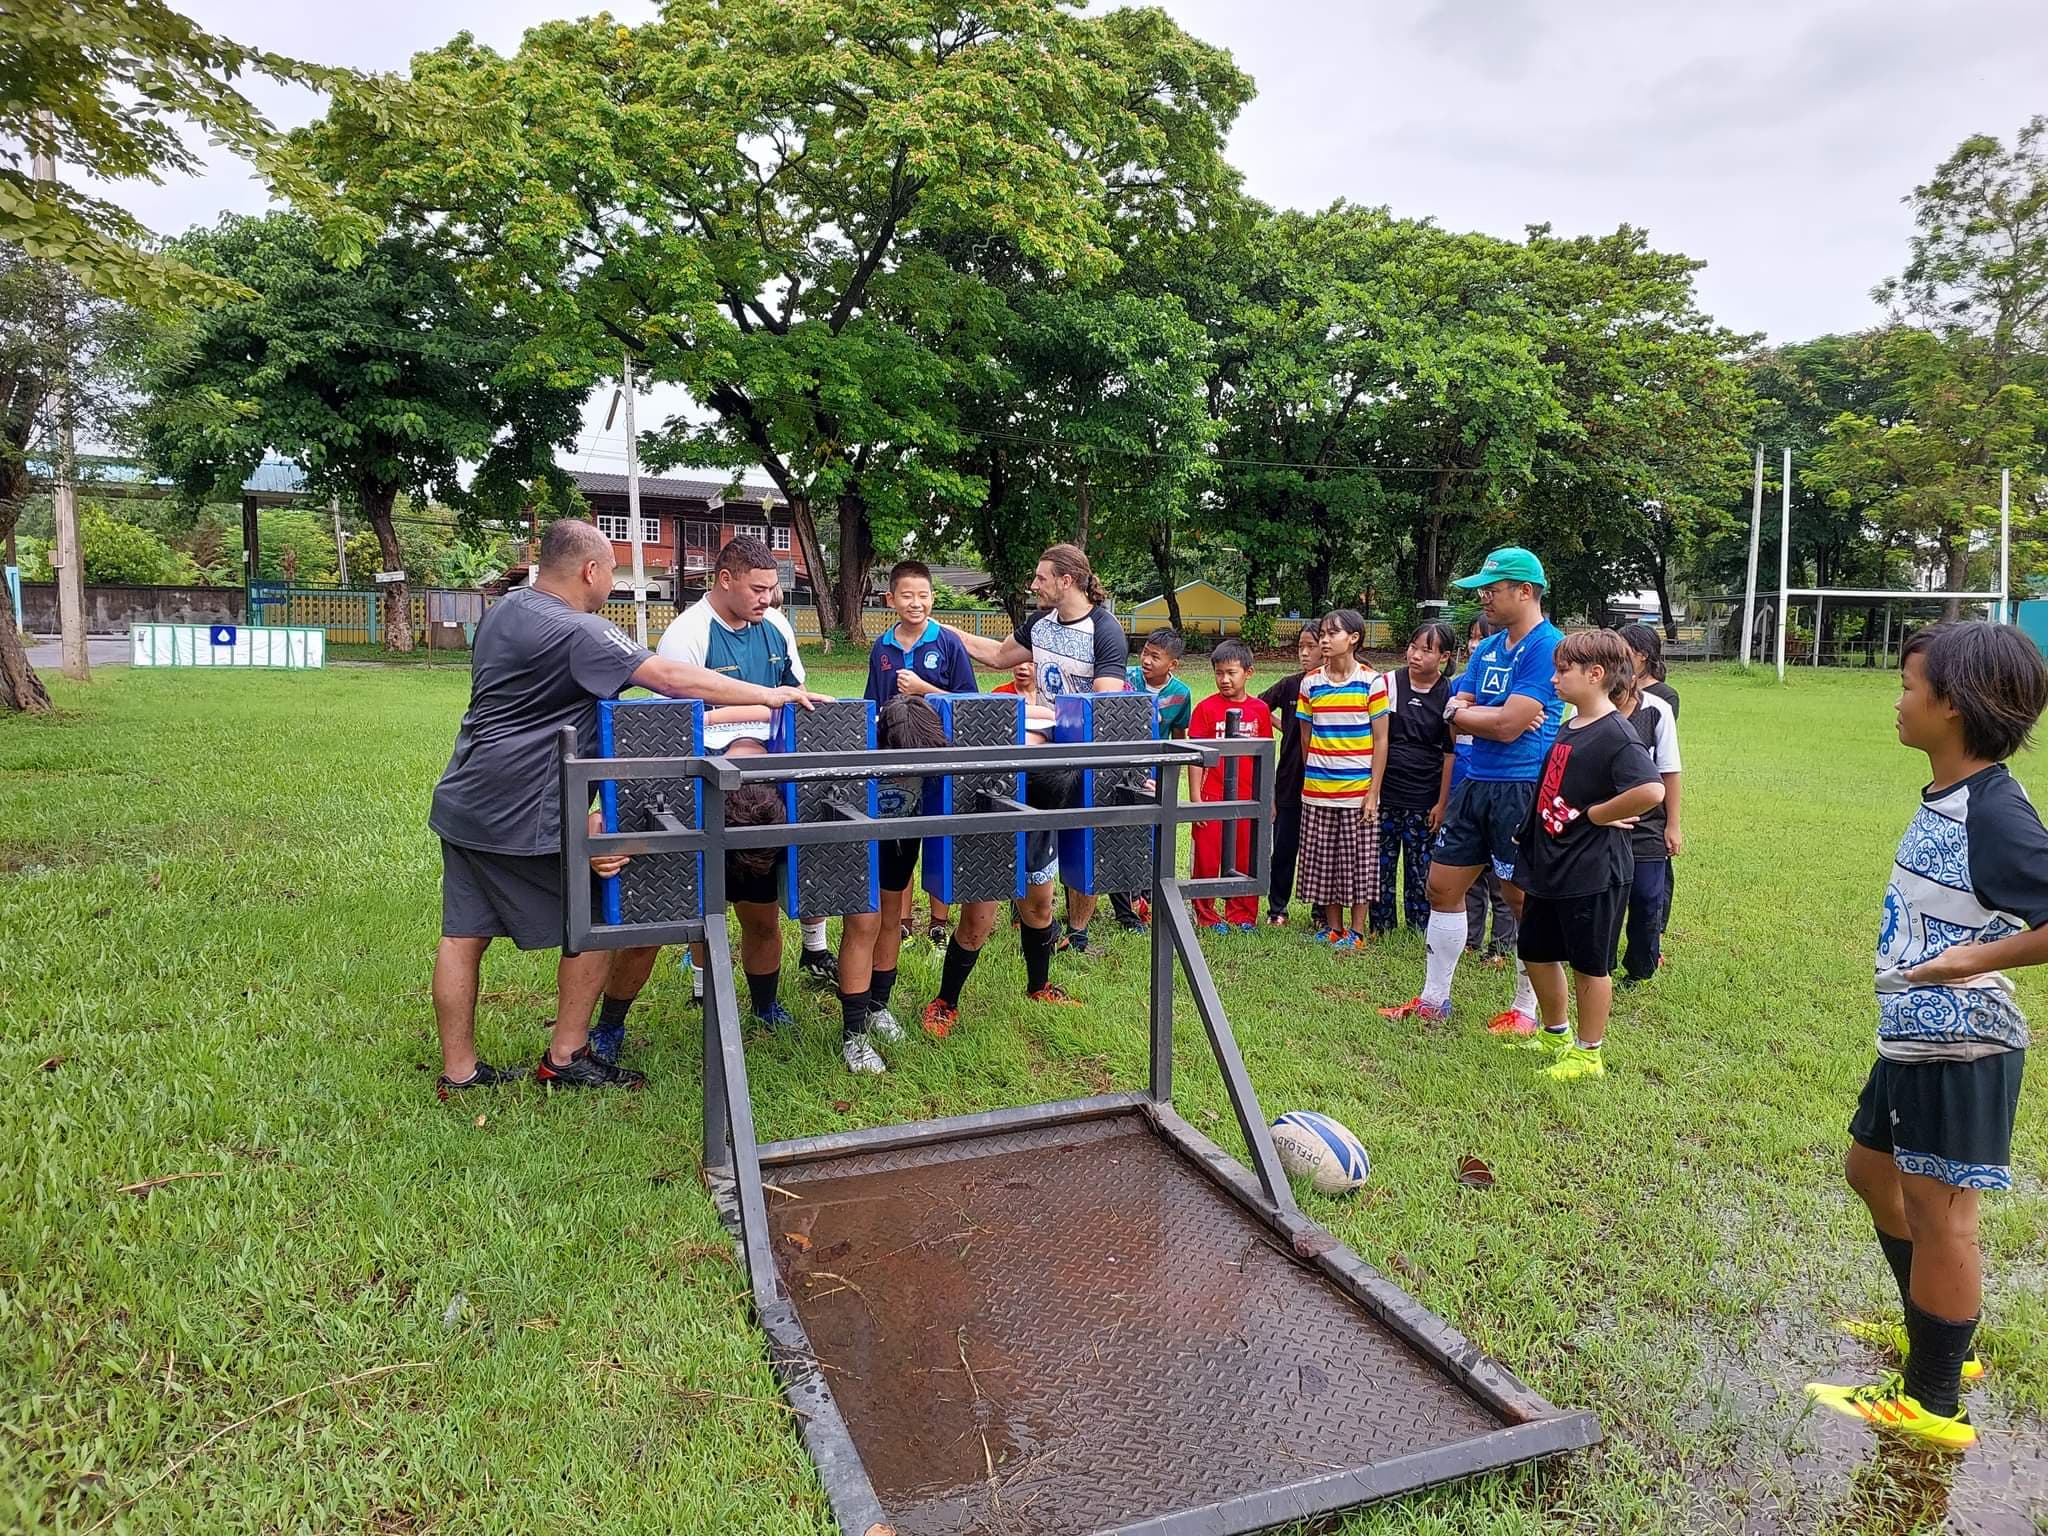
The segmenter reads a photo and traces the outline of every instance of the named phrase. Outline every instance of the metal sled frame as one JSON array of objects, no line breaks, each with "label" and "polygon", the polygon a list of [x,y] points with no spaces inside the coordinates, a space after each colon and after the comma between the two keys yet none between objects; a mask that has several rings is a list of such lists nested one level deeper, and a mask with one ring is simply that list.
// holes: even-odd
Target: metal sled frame
[{"label": "metal sled frame", "polygon": [[[1092,1136],[1117,1119],[1138,1123],[1229,1206],[1249,1215],[1282,1266],[1318,1276],[1362,1313],[1358,1328],[1378,1327],[1426,1364],[1461,1414],[1476,1406],[1488,1428],[1417,1451],[1345,1465],[1275,1454],[1266,1486],[1092,1527],[1158,1536],[1231,1536],[1350,1507],[1597,1443],[1601,1430],[1591,1412],[1558,1410],[1299,1212],[1188,914],[1187,900],[1263,893],[1270,850],[1273,764],[1270,740],[1109,742],[906,751],[613,759],[577,757],[573,731],[561,734],[561,804],[586,806],[604,781],[696,779],[701,787],[701,831],[661,814],[662,831],[589,834],[582,816],[564,815],[565,946],[571,950],[703,941],[710,971],[704,995],[704,1166],[715,1202],[741,1248],[772,1361],[840,1527],[853,1536],[890,1536],[903,1528],[884,1504],[778,1265],[764,1190],[764,1167],[784,1179],[849,1158],[887,1165],[927,1151],[941,1161],[978,1155],[961,1144],[1025,1147],[1057,1127]],[[878,823],[864,813],[863,781],[878,777],[1141,767],[1154,771],[1157,797],[1101,806],[1041,810],[988,794],[973,831],[997,833],[1143,825],[1156,829],[1152,873],[1148,1083],[1144,1089],[764,1144],[757,1143],[730,956],[723,853],[734,850],[960,834],[962,818],[921,815]],[[701,852],[704,916],[615,925],[594,919],[587,862],[592,856]],[[1207,1036],[1253,1167],[1245,1169],[1173,1110],[1174,991],[1177,967]],[[728,828],[724,797],[746,784],[846,783],[850,794],[832,805],[837,821]],[[1175,874],[1176,831],[1183,823],[1251,821],[1254,854],[1250,871],[1233,868],[1237,834],[1225,831],[1221,876],[1185,881]],[[1251,799],[1185,804],[1179,797],[1181,768],[1224,763],[1227,780],[1249,773]]]}]

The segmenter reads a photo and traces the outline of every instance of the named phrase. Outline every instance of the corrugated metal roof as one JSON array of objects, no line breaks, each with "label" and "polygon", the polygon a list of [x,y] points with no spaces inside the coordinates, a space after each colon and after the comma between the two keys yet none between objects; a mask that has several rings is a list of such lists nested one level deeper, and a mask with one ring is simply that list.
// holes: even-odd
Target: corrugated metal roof
[{"label": "corrugated metal roof", "polygon": [[[738,506],[751,503],[758,507],[763,496],[769,497],[773,506],[780,507],[787,503],[779,491],[769,486],[743,485],[739,495],[727,498],[723,494],[732,483],[726,479],[643,476],[639,479],[642,498],[684,499]],[[627,477],[622,474],[576,470],[570,472],[572,479],[586,496],[596,494],[623,496],[627,494]]]}]

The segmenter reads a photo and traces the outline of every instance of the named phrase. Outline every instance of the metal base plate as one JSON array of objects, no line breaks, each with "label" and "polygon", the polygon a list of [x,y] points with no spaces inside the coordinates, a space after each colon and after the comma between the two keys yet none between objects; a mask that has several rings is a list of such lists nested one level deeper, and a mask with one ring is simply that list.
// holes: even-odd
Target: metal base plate
[{"label": "metal base plate", "polygon": [[1331,1502],[1306,1493],[1346,1473],[1348,1504],[1539,1453],[1487,1454],[1469,1442],[1502,1443],[1506,1422],[1459,1385],[1452,1371],[1404,1342],[1276,1236],[1136,1112],[987,1136],[777,1166],[767,1215],[779,1274],[881,1504],[901,1536],[1095,1532],[1186,1515],[1208,1531],[1248,1531]]}]

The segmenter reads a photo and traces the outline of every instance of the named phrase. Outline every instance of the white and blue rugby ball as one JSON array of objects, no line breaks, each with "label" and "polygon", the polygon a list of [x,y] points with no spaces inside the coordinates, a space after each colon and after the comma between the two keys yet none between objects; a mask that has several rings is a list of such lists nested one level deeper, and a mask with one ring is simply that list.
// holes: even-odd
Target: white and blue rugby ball
[{"label": "white and blue rugby ball", "polygon": [[1272,1123],[1271,1131],[1280,1163],[1290,1176],[1308,1178],[1316,1192],[1327,1195],[1345,1194],[1364,1185],[1370,1173],[1370,1157],[1361,1143],[1348,1129],[1327,1115],[1311,1111],[1294,1111],[1283,1114]]}]

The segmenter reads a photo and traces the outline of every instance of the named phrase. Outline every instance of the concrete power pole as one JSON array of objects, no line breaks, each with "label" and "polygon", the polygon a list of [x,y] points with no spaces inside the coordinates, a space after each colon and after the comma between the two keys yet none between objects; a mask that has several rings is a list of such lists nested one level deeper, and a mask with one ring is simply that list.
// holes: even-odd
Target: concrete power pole
[{"label": "concrete power pole", "polygon": [[[53,477],[53,504],[56,536],[53,554],[58,590],[61,645],[61,671],[66,678],[82,682],[90,679],[83,604],[83,574],[78,542],[75,479],[75,452],[69,354],[60,289],[54,316],[56,345],[62,355],[56,392],[58,438]],[[36,154],[32,169],[35,181],[52,185],[57,181],[54,154]],[[54,135],[54,120],[47,112],[38,115],[46,131]]]},{"label": "concrete power pole", "polygon": [[635,409],[635,381],[630,352],[624,356],[622,380],[625,421],[629,522],[632,559],[632,579],[636,641],[644,648],[647,643],[647,586],[645,576],[644,542],[640,508],[640,480]]}]

